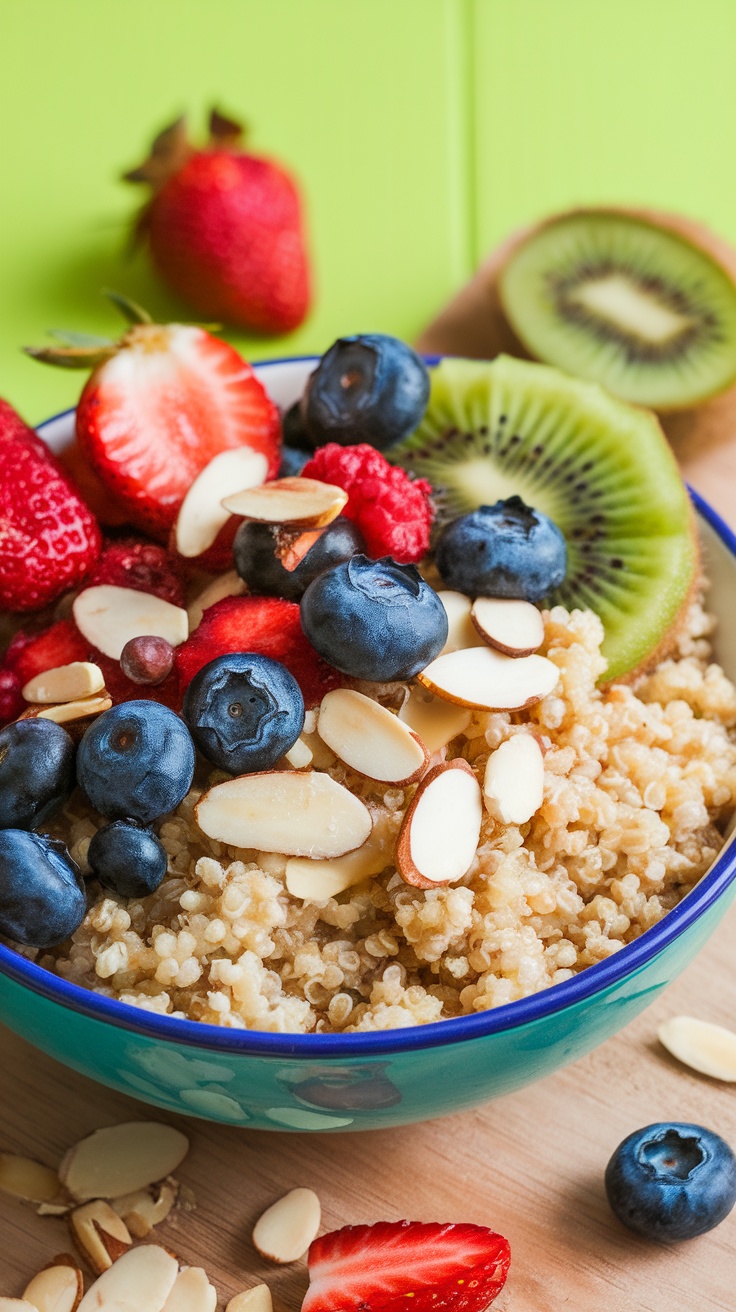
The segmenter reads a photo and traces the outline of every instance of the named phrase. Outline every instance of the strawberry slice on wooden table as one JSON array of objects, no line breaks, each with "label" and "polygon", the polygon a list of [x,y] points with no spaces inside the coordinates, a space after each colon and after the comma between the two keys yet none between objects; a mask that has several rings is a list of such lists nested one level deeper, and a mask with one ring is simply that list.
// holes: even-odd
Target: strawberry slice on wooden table
[{"label": "strawberry slice on wooden table", "polygon": [[310,1282],[301,1312],[484,1312],[504,1286],[510,1262],[510,1248],[506,1239],[486,1227],[472,1224],[444,1224],[403,1221],[346,1227],[314,1240],[308,1254]]},{"label": "strawberry slice on wooden table", "polygon": [[250,366],[231,345],[199,326],[178,324],[154,325],[147,313],[126,298],[110,294],[132,325],[118,342],[97,340],[90,345],[80,344],[77,334],[59,334],[60,345],[27,349],[28,354],[43,362],[70,368],[92,369],[75,412],[78,446],[122,514],[135,526],[166,542],[186,492],[200,472],[221,451],[245,445],[267,456],[269,478],[275,476],[280,461],[281,428],[279,412]]}]

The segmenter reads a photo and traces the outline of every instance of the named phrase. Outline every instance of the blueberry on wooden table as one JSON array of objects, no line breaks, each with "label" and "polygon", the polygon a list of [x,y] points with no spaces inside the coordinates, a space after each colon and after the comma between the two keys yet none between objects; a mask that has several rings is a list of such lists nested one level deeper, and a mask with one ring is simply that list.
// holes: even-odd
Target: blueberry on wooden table
[{"label": "blueberry on wooden table", "polygon": [[688,1123],[657,1123],[645,1127],[628,1136],[616,1149],[606,1168],[605,1185],[610,1207],[621,1222],[641,1237],[669,1243],[702,1235],[724,1220],[736,1203],[736,1157],[727,1143],[717,1134],[701,1126]]}]

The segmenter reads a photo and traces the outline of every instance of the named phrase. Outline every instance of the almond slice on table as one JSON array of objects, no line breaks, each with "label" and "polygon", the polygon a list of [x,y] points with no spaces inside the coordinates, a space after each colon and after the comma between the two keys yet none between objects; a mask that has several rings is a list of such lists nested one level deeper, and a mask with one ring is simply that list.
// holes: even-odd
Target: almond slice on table
[{"label": "almond slice on table", "polygon": [[145,1238],[155,1226],[165,1220],[174,1206],[177,1198],[178,1186],[174,1180],[164,1180],[155,1188],[155,1197],[150,1190],[142,1189],[111,1200],[111,1206],[123,1220],[133,1237],[140,1239]]},{"label": "almond slice on table", "polygon": [[340,487],[312,479],[298,476],[273,480],[258,487],[225,497],[222,502],[224,509],[231,513],[259,522],[291,525],[295,527],[314,528],[324,527],[335,519],[347,503],[349,495]]},{"label": "almond slice on table", "polygon": [[236,489],[241,492],[264,483],[268,469],[268,462],[265,456],[249,447],[244,446],[223,451],[216,455],[200,473],[190,487],[180,508],[175,527],[175,546],[180,555],[187,558],[195,558],[207,550],[214,542],[231,515],[221,504]]},{"label": "almond slice on table", "polygon": [[190,605],[187,610],[189,631],[190,635],[197,628],[206,609],[227,597],[245,595],[247,587],[236,571],[231,571],[213,580],[206,586]]},{"label": "almond slice on table", "polygon": [[716,1024],[687,1016],[676,1016],[662,1023],[658,1030],[658,1037],[663,1046],[679,1061],[700,1073],[726,1082],[736,1082],[736,1032]]},{"label": "almond slice on table", "polygon": [[292,856],[304,856],[323,859],[341,856],[361,846],[369,836],[372,828],[370,812],[360,799],[328,775],[312,771],[270,771],[239,777],[216,785],[203,795],[195,809],[197,823],[207,836],[227,845]]},{"label": "almond slice on table", "polygon": [[83,1296],[83,1273],[74,1265],[62,1261],[48,1266],[32,1278],[25,1290],[23,1296],[38,1312],[75,1312]]},{"label": "almond slice on table", "polygon": [[544,623],[542,615],[538,608],[528,601],[498,598],[477,598],[471,609],[471,620],[481,638],[493,647],[506,655],[517,658],[533,654],[541,646],[544,639]]},{"label": "almond slice on table", "polygon": [[187,1267],[179,1271],[161,1312],[215,1312],[217,1304],[217,1291],[210,1282],[203,1268]]},{"label": "almond slice on table", "polygon": [[170,1176],[183,1161],[189,1149],[189,1141],[181,1132],[164,1123],[141,1121],[103,1127],[73,1146],[66,1154],[59,1170],[59,1178],[72,1197],[79,1202],[102,1198],[118,1198],[149,1186]]},{"label": "almond slice on table", "polygon": [[318,733],[327,746],[352,769],[363,776],[382,782],[406,785],[416,781],[425,770],[430,754],[415,733],[393,713],[371,698],[357,691],[346,689],[337,689],[325,695],[319,708]]},{"label": "almond slice on table", "polygon": [[400,719],[419,736],[430,754],[439,751],[467,728],[472,718],[472,710],[436,697],[425,688],[420,685],[411,688],[409,695],[398,713]]},{"label": "almond slice on table", "polygon": [[272,1261],[281,1264],[294,1262],[304,1255],[319,1231],[321,1216],[320,1202],[315,1192],[306,1188],[296,1188],[285,1195],[264,1212],[254,1227],[252,1241],[258,1252]]},{"label": "almond slice on table", "polygon": [[58,704],[74,702],[102,692],[105,686],[104,677],[98,665],[90,662],[73,662],[68,664],[50,669],[36,676],[26,683],[22,690],[22,696],[28,702],[42,704]]},{"label": "almond slice on table", "polygon": [[480,709],[518,711],[535,704],[551,692],[557,685],[560,673],[558,667],[546,657],[535,655],[513,658],[484,646],[455,652],[438,657],[417,675],[418,680],[435,695],[459,705]]},{"label": "almond slice on table", "polygon": [[132,1246],[132,1238],[124,1222],[104,1199],[95,1199],[76,1208],[69,1214],[69,1223],[72,1236],[80,1252],[92,1270],[98,1275],[107,1269]]},{"label": "almond slice on table", "polygon": [[153,1245],[143,1245],[129,1250],[94,1282],[79,1305],[78,1312],[162,1312],[178,1274],[178,1261],[163,1248]]},{"label": "almond slice on table", "polygon": [[520,825],[526,823],[540,808],[544,799],[544,768],[543,753],[539,743],[532,733],[516,733],[491,753],[486,766],[483,789],[485,803],[489,813],[506,824]]},{"label": "almond slice on table", "polygon": [[174,648],[187,639],[189,631],[187,611],[151,594],[112,585],[97,585],[85,589],[77,595],[73,604],[73,617],[84,638],[105,656],[118,661],[126,643],[133,638],[150,635],[165,638]]},{"label": "almond slice on table", "polygon": [[391,852],[387,848],[385,840],[374,830],[368,840],[359,848],[341,857],[325,860],[311,860],[307,858],[292,858],[286,863],[285,881],[288,892],[294,897],[315,902],[324,902],[373,875],[381,873],[391,859]]},{"label": "almond slice on table", "polygon": [[466,595],[452,590],[444,590],[437,593],[448,617],[448,636],[440,655],[483,645],[483,640],[473,623],[471,618],[472,602]]},{"label": "almond slice on table", "polygon": [[239,1292],[227,1304],[225,1312],[272,1312],[273,1307],[271,1293],[269,1287],[263,1283],[255,1286],[250,1289]]},{"label": "almond slice on table", "polygon": [[61,1192],[61,1184],[56,1172],[32,1159],[9,1153],[0,1153],[0,1191],[29,1202],[42,1204],[56,1202]]},{"label": "almond slice on table", "polygon": [[52,706],[46,706],[38,705],[30,707],[22,713],[19,719],[39,718],[48,719],[60,724],[71,724],[76,721],[99,715],[112,707],[112,700],[105,690],[101,695],[89,697]]},{"label": "almond slice on table", "polygon": [[427,889],[456,882],[466,874],[471,865],[478,847],[482,818],[481,790],[473,770],[462,758],[434,766],[421,782],[404,818],[396,845],[396,866],[404,881],[418,888]]}]

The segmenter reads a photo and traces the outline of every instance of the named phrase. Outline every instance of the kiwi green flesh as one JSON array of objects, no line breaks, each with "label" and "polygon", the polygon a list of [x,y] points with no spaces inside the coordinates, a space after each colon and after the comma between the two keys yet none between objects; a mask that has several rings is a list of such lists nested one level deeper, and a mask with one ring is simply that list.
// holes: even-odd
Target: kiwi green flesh
[{"label": "kiwi green flesh", "polygon": [[736,286],[726,271],[702,249],[671,230],[623,213],[594,211],[561,216],[537,229],[519,246],[501,273],[499,288],[504,311],[517,336],[533,356],[577,376],[598,381],[619,397],[655,408],[686,408],[723,390],[736,379]]},{"label": "kiwi green flesh", "polygon": [[432,372],[429,406],[418,431],[391,451],[393,460],[434,485],[438,526],[478,507],[516,494],[551,518],[564,533],[568,548],[568,573],[562,585],[547,603],[593,609],[605,625],[606,680],[614,679],[643,665],[677,622],[691,591],[698,567],[697,542],[689,497],[655,416],[611,397],[600,386],[571,378],[546,366],[501,356],[491,363],[446,358]]}]

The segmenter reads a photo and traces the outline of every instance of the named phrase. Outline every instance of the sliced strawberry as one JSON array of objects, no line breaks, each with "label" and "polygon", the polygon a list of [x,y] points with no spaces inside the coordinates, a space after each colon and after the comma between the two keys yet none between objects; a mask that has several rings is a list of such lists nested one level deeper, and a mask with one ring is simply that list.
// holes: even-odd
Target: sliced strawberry
[{"label": "sliced strawberry", "polygon": [[243,520],[238,516],[230,516],[209,548],[197,557],[181,557],[176,548],[176,531],[172,529],[168,542],[168,550],[182,570],[189,575],[193,571],[203,571],[215,574],[220,574],[233,569],[233,544],[236,533]]},{"label": "sliced strawberry", "polygon": [[101,481],[93,471],[88,460],[81,450],[77,441],[73,440],[59,455],[59,460],[83,501],[93,513],[102,526],[108,528],[121,527],[128,523],[127,516],[118,508]]},{"label": "sliced strawberry", "polygon": [[21,630],[17,632],[8,647],[3,660],[3,666],[16,674],[22,687],[36,675],[71,662],[89,660],[90,648],[72,620],[66,619],[57,622],[39,634],[28,634]]},{"label": "sliced strawberry", "polygon": [[223,654],[235,652],[251,652],[267,656],[284,664],[300,684],[307,708],[317,705],[325,694],[342,683],[342,676],[319,657],[301,630],[299,607],[296,603],[277,598],[254,596],[225,598],[207,609],[197,629],[176,651],[175,666],[179,676],[182,694],[196,673],[206,664]]},{"label": "sliced strawberry", "polygon": [[127,332],[110,358],[97,365],[83,390],[77,410],[77,436],[81,448],[121,513],[140,528],[165,541],[187,490],[201,470],[222,450],[246,444],[268,456],[268,477],[274,477],[279,466],[280,422],[278,411],[249,365],[231,345],[195,326],[139,324]]},{"label": "sliced strawberry", "polygon": [[178,677],[174,672],[156,686],[137,684],[126,677],[118,662],[94,651],[92,658],[99,666],[105,680],[105,686],[114,704],[135,700],[149,700],[159,702],[176,711],[180,710],[181,702]]},{"label": "sliced strawberry", "polygon": [[301,1312],[484,1312],[505,1284],[510,1260],[510,1248],[505,1238],[485,1227],[469,1224],[429,1224],[405,1221],[364,1226],[348,1226],[314,1240],[308,1254],[310,1283]]},{"label": "sliced strawberry", "polygon": [[110,543],[104,548],[87,580],[87,586],[100,585],[113,585],[150,593],[176,606],[183,607],[185,603],[185,588],[179,559],[174,557],[163,547],[154,543],[133,539],[127,539]]}]

